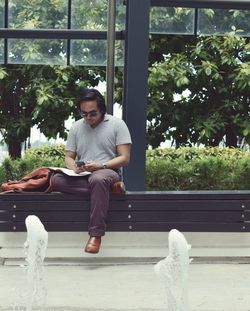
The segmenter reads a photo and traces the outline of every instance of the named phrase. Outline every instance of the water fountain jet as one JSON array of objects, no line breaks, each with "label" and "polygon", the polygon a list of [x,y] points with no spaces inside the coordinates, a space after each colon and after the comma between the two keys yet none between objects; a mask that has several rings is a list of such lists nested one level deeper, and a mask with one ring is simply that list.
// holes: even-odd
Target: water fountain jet
[{"label": "water fountain jet", "polygon": [[166,289],[168,305],[168,311],[188,311],[188,270],[190,261],[188,253],[192,246],[188,244],[183,234],[176,229],[172,229],[169,233],[169,255],[164,259],[158,262],[154,267],[156,273],[162,280]]},{"label": "water fountain jet", "polygon": [[44,269],[43,262],[45,258],[47,246],[48,238],[48,233],[45,229],[43,225],[38,217],[34,215],[31,215],[26,218],[25,222],[27,230],[27,238],[24,244],[24,246],[27,264],[27,277],[26,302],[26,311],[32,311],[32,307],[34,303],[45,304],[47,291],[44,283]]}]

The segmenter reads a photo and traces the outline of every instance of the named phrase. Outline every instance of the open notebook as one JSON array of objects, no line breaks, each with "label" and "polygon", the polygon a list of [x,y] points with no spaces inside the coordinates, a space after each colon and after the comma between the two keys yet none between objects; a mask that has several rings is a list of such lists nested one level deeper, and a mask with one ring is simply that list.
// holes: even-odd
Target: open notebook
[{"label": "open notebook", "polygon": [[87,171],[79,173],[79,174],[76,173],[72,170],[67,168],[55,167],[48,167],[51,169],[56,171],[61,172],[69,176],[78,176],[76,177],[86,176],[91,174],[91,172],[87,172]]}]

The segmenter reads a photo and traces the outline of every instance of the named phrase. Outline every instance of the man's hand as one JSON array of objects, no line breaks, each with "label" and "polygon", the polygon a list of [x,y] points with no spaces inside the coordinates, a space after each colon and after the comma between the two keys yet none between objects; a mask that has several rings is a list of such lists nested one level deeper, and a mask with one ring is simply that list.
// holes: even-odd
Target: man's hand
[{"label": "man's hand", "polygon": [[74,172],[78,174],[82,172],[85,172],[86,170],[85,165],[78,166],[76,163],[74,167]]},{"label": "man's hand", "polygon": [[102,164],[98,163],[94,161],[87,161],[84,167],[85,171],[87,171],[92,172],[103,168]]}]

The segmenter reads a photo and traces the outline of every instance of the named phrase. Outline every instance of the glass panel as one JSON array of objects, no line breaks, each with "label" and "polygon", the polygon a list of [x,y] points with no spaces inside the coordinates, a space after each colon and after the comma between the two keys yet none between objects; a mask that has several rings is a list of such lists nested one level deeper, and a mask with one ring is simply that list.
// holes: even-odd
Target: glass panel
[{"label": "glass panel", "polygon": [[106,58],[107,42],[106,40],[72,40],[71,43],[71,64],[74,65],[96,65],[105,66],[106,62]]},{"label": "glass panel", "polygon": [[0,28],[3,28],[4,26],[4,0],[0,0]]},{"label": "glass panel", "polygon": [[194,30],[194,14],[195,10],[192,8],[181,8],[173,7],[175,8],[163,7],[152,7],[150,11],[150,31],[158,33],[177,34],[193,34]]},{"label": "glass panel", "polygon": [[4,39],[0,39],[0,62],[1,64],[4,63]]},{"label": "glass panel", "polygon": [[[95,30],[107,30],[108,1],[98,0],[87,1],[79,0],[73,0],[72,3],[72,18],[71,27],[72,29]],[[125,17],[126,7],[123,2],[123,0],[117,0],[116,5],[116,30],[125,30]]]},{"label": "glass panel", "polygon": [[[107,40],[71,40],[71,65],[85,65],[102,66],[106,66],[107,54]],[[115,62],[116,66],[124,66],[124,41],[116,41],[115,48],[115,56],[116,58]]]},{"label": "glass panel", "polygon": [[125,42],[122,40],[118,40],[120,41],[116,41],[115,48],[115,66],[122,67],[124,66],[124,62],[125,46]]},{"label": "glass panel", "polygon": [[116,30],[119,31],[123,30],[125,29],[126,11],[126,6],[124,4],[124,0],[117,0],[116,3]]},{"label": "glass panel", "polygon": [[72,20],[71,29],[98,30],[105,30],[107,27],[107,11],[108,1],[98,0],[87,1],[79,0],[74,0],[72,3]]},{"label": "glass panel", "polygon": [[228,10],[222,9],[224,10],[216,9],[199,9],[198,20],[198,34],[224,34],[230,32],[235,31],[242,35],[250,35],[250,26],[249,22],[250,18],[250,10]]},{"label": "glass panel", "polygon": [[34,29],[63,29],[67,28],[67,0],[56,0],[52,1],[40,0],[9,0],[9,28]]},{"label": "glass panel", "polygon": [[14,64],[51,64],[66,65],[67,61],[66,60],[66,48],[67,44],[66,40],[52,39],[54,40],[48,39],[8,39],[8,62]]}]

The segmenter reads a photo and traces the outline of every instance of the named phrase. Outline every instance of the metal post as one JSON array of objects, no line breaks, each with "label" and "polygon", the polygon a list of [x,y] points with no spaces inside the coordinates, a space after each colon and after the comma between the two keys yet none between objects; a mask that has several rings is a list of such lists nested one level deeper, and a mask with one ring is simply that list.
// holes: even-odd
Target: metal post
[{"label": "metal post", "polygon": [[[4,28],[7,29],[8,27],[8,13],[9,7],[8,0],[5,0],[5,4],[4,17]],[[8,62],[8,40],[6,37],[4,40],[4,64],[6,65]]]},{"label": "metal post", "polygon": [[109,0],[108,3],[108,20],[107,41],[107,56],[106,77],[106,97],[107,111],[109,114],[113,114],[113,109],[114,87],[114,82],[115,60],[115,31],[116,9],[116,0]]},{"label": "metal post", "polygon": [[[67,29],[69,29],[70,31],[71,27],[72,7],[72,0],[68,0],[68,14]],[[67,39],[67,65],[70,65],[71,53],[71,40],[69,39]]]},{"label": "metal post", "polygon": [[129,128],[132,138],[132,151],[130,165],[124,169],[124,178],[126,186],[128,190],[139,191],[145,190],[145,170],[146,148],[146,123],[148,88],[148,61],[149,39],[149,22],[150,0],[126,0],[126,29],[125,52],[124,88],[123,117]]}]

